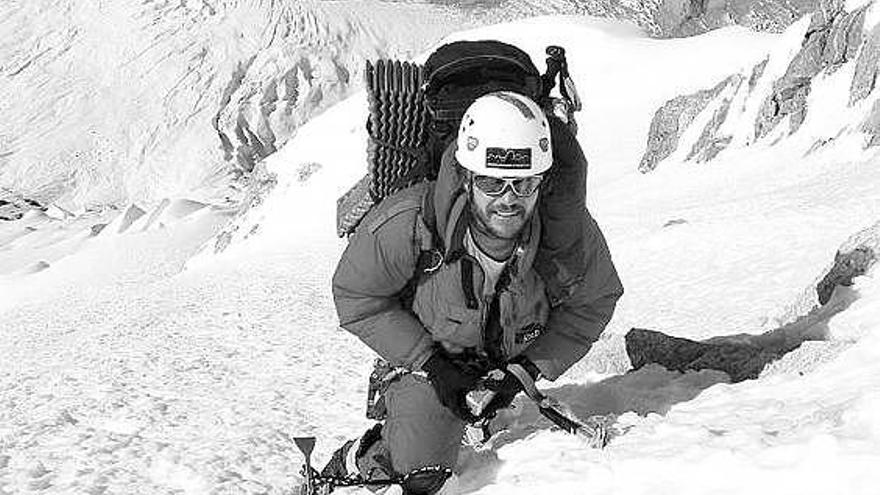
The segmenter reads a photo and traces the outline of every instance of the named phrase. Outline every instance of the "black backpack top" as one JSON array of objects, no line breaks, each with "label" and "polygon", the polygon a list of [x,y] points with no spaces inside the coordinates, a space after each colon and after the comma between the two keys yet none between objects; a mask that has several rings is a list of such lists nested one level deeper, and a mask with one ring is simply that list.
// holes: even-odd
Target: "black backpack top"
[{"label": "black backpack top", "polygon": [[508,90],[528,96],[540,104],[543,97],[541,75],[527,54],[517,47],[497,41],[459,41],[444,45],[431,54],[424,65],[425,79],[423,87],[429,112],[435,121],[459,121],[470,104],[479,97],[493,91]]}]

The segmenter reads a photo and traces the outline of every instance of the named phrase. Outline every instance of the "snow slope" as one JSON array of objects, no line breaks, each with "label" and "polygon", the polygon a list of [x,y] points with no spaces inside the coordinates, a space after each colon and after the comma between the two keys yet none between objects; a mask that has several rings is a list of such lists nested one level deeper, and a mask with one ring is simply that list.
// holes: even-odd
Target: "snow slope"
[{"label": "snow slope", "polygon": [[[588,204],[604,229],[627,291],[604,337],[587,358],[556,384],[541,384],[583,415],[612,412],[627,430],[603,451],[591,450],[574,438],[549,429],[528,404],[503,418],[511,428],[489,451],[464,453],[461,486],[465,493],[750,494],[876,493],[880,455],[880,286],[875,269],[838,294],[818,322],[828,339],[805,344],[754,380],[730,386],[718,371],[681,374],[650,367],[628,374],[621,336],[634,325],[690,337],[760,333],[806,314],[815,303],[813,288],[841,242],[880,218],[880,185],[869,156],[852,154],[799,157],[778,146],[757,146],[700,167],[672,162],[648,176],[637,173],[638,158],[653,111],[671,96],[701,88],[760,59],[787,39],[732,29],[687,40],[655,41],[617,24],[581,18],[542,18],[457,35],[461,37],[495,36],[522,44],[538,61],[548,40],[568,47],[571,67],[586,102],[579,137],[591,161]],[[337,327],[328,281],[345,242],[334,235],[335,199],[362,175],[365,150],[363,95],[354,95],[303,126],[289,144],[265,160],[278,185],[230,229],[224,222],[229,211],[206,207],[151,227],[149,211],[120,233],[116,222],[44,271],[0,278],[0,300],[15,292],[0,315],[0,493],[285,493],[295,484],[300,459],[289,437],[308,433],[320,436],[317,457],[322,462],[339,442],[360,433],[369,423],[362,417],[366,378],[372,359],[367,348]],[[213,253],[220,231],[227,232],[227,249]]]}]

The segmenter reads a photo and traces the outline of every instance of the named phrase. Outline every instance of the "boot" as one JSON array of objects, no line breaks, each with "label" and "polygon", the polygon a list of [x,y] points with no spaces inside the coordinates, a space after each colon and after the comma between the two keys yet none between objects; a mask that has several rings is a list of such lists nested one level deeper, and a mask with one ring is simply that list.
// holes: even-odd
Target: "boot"
[{"label": "boot", "polygon": [[393,478],[395,474],[391,464],[390,456],[384,444],[381,440],[382,423],[378,423],[369,429],[358,439],[349,440],[333,453],[330,460],[320,473],[324,476],[329,476],[345,478],[355,476],[364,480],[385,480]]}]

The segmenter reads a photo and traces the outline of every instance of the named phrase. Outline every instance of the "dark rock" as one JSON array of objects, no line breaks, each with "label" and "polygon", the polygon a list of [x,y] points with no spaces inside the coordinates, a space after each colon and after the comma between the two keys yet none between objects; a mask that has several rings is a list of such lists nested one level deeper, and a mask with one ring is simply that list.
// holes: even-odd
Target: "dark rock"
[{"label": "dark rock", "polygon": [[865,135],[866,140],[864,145],[867,147],[877,146],[880,142],[880,100],[876,100],[873,105],[872,108],[865,119],[861,124],[860,129]]},{"label": "dark rock", "polygon": [[9,191],[4,188],[4,198],[0,199],[0,220],[7,221],[11,221],[20,220],[28,211],[35,210],[45,211],[47,209],[40,202],[33,199],[21,196],[20,194]]},{"label": "dark rock", "polygon": [[865,274],[870,267],[877,261],[877,254],[868,246],[859,246],[846,253],[836,252],[834,266],[817,285],[816,290],[820,304],[824,305],[830,300],[835,288],[839,286],[852,286],[854,278]]},{"label": "dark rock", "polygon": [[233,237],[234,231],[231,232],[227,231],[219,234],[216,238],[214,249],[214,253],[217,254],[223,252],[231,244]]},{"label": "dark rock", "polygon": [[728,78],[725,82],[725,89],[731,86],[735,86],[731,95],[724,98],[721,104],[703,130],[700,137],[692,148],[686,160],[695,159],[698,163],[702,162],[706,162],[714,158],[732,141],[732,136],[726,135],[718,135],[721,126],[726,120],[732,101],[732,94],[738,91],[743,82],[743,76],[737,74]]},{"label": "dark rock", "polygon": [[633,328],[625,337],[626,351],[635,370],[652,363],[658,364],[670,370],[683,372],[691,370],[696,371],[711,369],[727,373],[733,382],[757,378],[767,364],[779,358],[782,354],[744,342],[731,342],[713,343],[692,341],[688,339],[673,337],[651,330]]},{"label": "dark rock", "polygon": [[662,226],[664,227],[668,227],[677,225],[688,224],[687,220],[683,219],[673,219],[668,221]]},{"label": "dark rock", "polygon": [[783,2],[770,2],[758,0],[666,0],[660,4],[655,15],[655,22],[660,29],[656,35],[664,37],[680,37],[697,35],[722,27],[734,25],[744,26],[756,31],[780,33],[800,18],[823,7],[827,2],[820,0],[794,0]]},{"label": "dark rock", "polygon": [[146,214],[146,211],[136,205],[131,204],[122,215],[117,233],[122,233],[129,229],[131,225]]},{"label": "dark rock", "polygon": [[785,116],[791,116],[789,133],[794,133],[806,117],[806,103],[811,87],[811,78],[802,78],[797,80],[791,80],[781,83],[777,82],[773,92],[765,101],[760,109],[756,123],[756,137],[760,138],[765,136],[778,125]]},{"label": "dark rock", "polygon": [[106,223],[101,223],[103,224],[96,224],[91,227],[91,232],[89,236],[94,237],[101,233],[107,225]]},{"label": "dark rock", "polygon": [[769,62],[769,58],[765,58],[763,61],[755,65],[749,78],[748,87],[750,94],[756,86],[758,81],[763,74],[766,67]]},{"label": "dark rock", "polygon": [[877,74],[880,69],[880,25],[876,25],[870,32],[864,41],[864,45],[856,60],[855,72],[853,78],[850,90],[850,105],[851,105],[863,99],[872,92],[876,84]]},{"label": "dark rock", "polygon": [[784,75],[774,83],[773,90],[761,106],[755,126],[755,137],[760,138],[766,136],[787,116],[790,120],[788,135],[796,132],[804,121],[808,110],[807,101],[811,88],[813,78],[823,71],[832,71],[853,58],[860,45],[865,15],[864,8],[850,13],[839,10],[827,11],[823,9],[814,13],[800,50],[791,61]]},{"label": "dark rock", "polygon": [[854,59],[861,44],[864,23],[867,7],[863,7],[852,12],[843,14],[835,17],[825,44],[822,57],[824,65],[834,70],[848,61]]},{"label": "dark rock", "polygon": [[639,165],[639,172],[646,173],[655,169],[658,163],[672,154],[677,147],[680,137],[698,114],[705,109],[707,105],[723,91],[735,76],[731,76],[711,89],[698,91],[689,95],[679,96],[665,103],[655,114],[650,126],[646,150]]}]

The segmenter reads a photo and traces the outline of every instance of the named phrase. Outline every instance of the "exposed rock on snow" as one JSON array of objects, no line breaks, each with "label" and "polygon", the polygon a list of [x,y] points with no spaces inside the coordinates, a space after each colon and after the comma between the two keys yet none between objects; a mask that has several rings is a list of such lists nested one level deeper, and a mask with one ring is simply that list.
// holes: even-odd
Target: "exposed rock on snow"
[{"label": "exposed rock on snow", "polygon": [[802,48],[793,59],[784,75],[774,83],[772,92],[763,103],[756,122],[755,133],[758,138],[764,137],[776,127],[784,118],[789,117],[789,134],[796,132],[804,120],[807,112],[807,98],[810,93],[813,79],[823,71],[832,71],[854,58],[861,43],[866,6],[853,12],[837,11],[833,12],[817,11],[811,16],[811,22],[803,41]]},{"label": "exposed rock on snow", "polygon": [[659,364],[670,370],[685,372],[689,370],[698,371],[708,369],[722,371],[728,374],[733,382],[757,378],[767,364],[779,358],[792,349],[773,349],[748,342],[725,342],[721,341],[705,342],[698,342],[684,338],[672,337],[656,331],[633,328],[625,337],[627,353],[635,370],[652,363]]},{"label": "exposed rock on snow", "polygon": [[364,58],[372,58],[384,55],[379,45],[365,42],[365,35],[370,36],[369,29],[354,18],[338,27],[327,24],[326,13],[308,4],[292,3],[279,11],[271,13],[273,24],[270,45],[237,66],[223,92],[220,107],[212,122],[219,136],[227,159],[232,159],[245,171],[251,171],[257,161],[274,152],[312,115],[347,95],[350,87],[359,83]]},{"label": "exposed rock on snow", "polygon": [[[765,138],[773,137],[774,143],[799,131],[809,115],[811,94],[819,81],[824,82],[846,64],[855,64],[851,71],[846,72],[840,77],[850,77],[848,101],[840,105],[839,113],[843,115],[869,96],[875,87],[880,56],[880,26],[865,26],[869,4],[846,12],[840,5],[831,5],[813,13],[796,49],[791,52],[780,51],[749,69],[732,75],[712,88],[677,97],[669,101],[656,112],[649,131],[645,152],[639,166],[640,171],[647,172],[655,169],[661,161],[675,154],[685,161],[704,162],[712,159],[732,145],[746,146]],[[880,144],[880,104],[875,103],[873,107],[862,105],[849,122],[834,122],[838,127],[832,130],[827,122],[822,124],[822,135],[802,150],[808,155],[845,134],[863,134],[865,146]],[[804,28],[792,27],[787,36],[798,35],[794,30]],[[770,64],[776,69],[767,71]]]},{"label": "exposed rock on snow", "polygon": [[834,264],[816,287],[816,291],[820,304],[825,305],[830,299],[835,289],[840,286],[851,286],[854,278],[865,274],[876,262],[880,253],[880,221],[872,226],[856,234],[847,241],[838,251],[835,256]]},{"label": "exposed rock on snow", "polygon": [[876,82],[878,70],[880,70],[880,25],[875,25],[865,36],[864,48],[860,51],[856,63],[855,72],[850,91],[851,97],[850,102],[851,104],[861,100],[868,96],[874,89]]},{"label": "exposed rock on snow", "polygon": [[[733,382],[758,378],[770,363],[775,363],[772,372],[781,373],[785,370],[803,373],[815,368],[818,364],[829,361],[852,342],[836,341],[827,332],[827,322],[854,302],[857,297],[851,294],[835,294],[835,288],[852,286],[855,278],[867,274],[877,261],[880,250],[880,221],[849,238],[836,253],[833,265],[820,279],[815,288],[819,304],[802,313],[794,320],[772,331],[759,335],[741,335],[719,336],[700,342],[666,335],[656,331],[634,328],[625,336],[626,352],[635,370],[654,363],[675,371],[714,369],[727,373]],[[805,349],[799,350],[803,344],[815,340]]]},{"label": "exposed rock on snow", "polygon": [[[689,95],[679,96],[667,102],[656,113],[650,127],[647,148],[639,166],[639,170],[644,173],[653,170],[659,162],[671,155],[678,146],[681,135],[702,111],[729,86],[741,84],[742,80],[739,75],[734,75],[723,81],[711,89],[699,91]],[[723,119],[727,112],[726,107],[721,107],[717,114],[720,120],[716,124],[710,123],[700,140],[703,147],[711,147],[724,140],[712,136],[708,131],[710,127],[716,128]],[[696,147],[692,155],[697,153]]]},{"label": "exposed rock on snow", "polygon": [[112,224],[111,231],[115,233],[122,233],[129,229],[135,222],[146,214],[146,213],[143,209],[136,205],[130,205]]},{"label": "exposed rock on snow", "polygon": [[736,25],[744,26],[757,31],[781,32],[801,17],[818,9],[824,1],[820,0],[796,0],[783,2],[755,0],[708,1],[703,0],[666,0],[657,9],[655,20],[663,36],[668,37],[692,36],[725,26]]},{"label": "exposed rock on snow", "polygon": [[[261,205],[278,184],[278,177],[267,169],[265,162],[260,162],[247,178],[244,189],[244,199],[235,210],[234,215],[238,220],[227,225],[217,236],[213,245],[214,254],[223,252],[232,242],[236,234],[246,222],[242,218],[251,210]],[[253,231],[259,225],[254,225],[249,232]]]},{"label": "exposed rock on snow", "polygon": [[90,230],[91,234],[89,234],[93,237],[98,235],[106,228],[108,224],[103,223],[99,223],[92,226]]},{"label": "exposed rock on snow", "polygon": [[[699,138],[687,156],[688,161],[692,159],[699,163],[711,160],[731,142],[732,136],[721,133],[720,129],[727,117],[733,98],[725,96],[722,100],[703,130]],[[743,83],[744,79],[741,75],[737,74],[730,77],[720,84],[721,90],[726,92],[731,89],[735,93]]]},{"label": "exposed rock on snow", "polygon": [[859,128],[866,135],[866,146],[873,147],[880,145],[880,99],[873,104],[871,111],[862,123]]},{"label": "exposed rock on snow", "polygon": [[13,194],[7,194],[0,198],[0,220],[7,221],[20,220],[28,211],[35,210],[44,210],[45,208],[39,202]]}]

